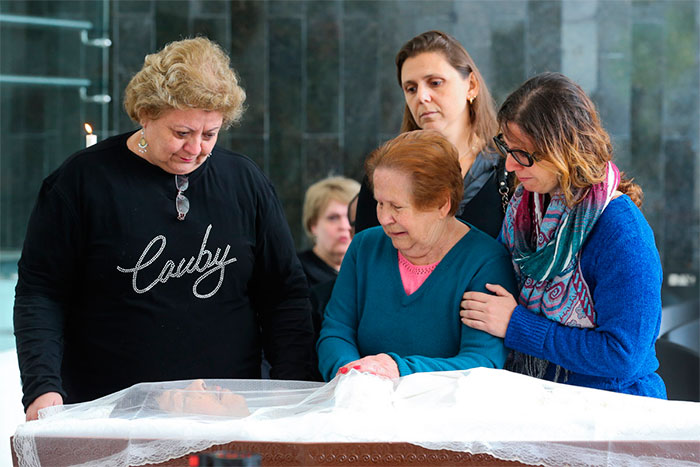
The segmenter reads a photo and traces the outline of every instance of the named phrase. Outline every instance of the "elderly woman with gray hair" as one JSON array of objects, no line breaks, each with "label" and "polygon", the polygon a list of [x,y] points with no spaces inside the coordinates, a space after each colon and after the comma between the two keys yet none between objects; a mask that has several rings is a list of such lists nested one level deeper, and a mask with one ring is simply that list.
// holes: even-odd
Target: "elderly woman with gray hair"
[{"label": "elderly woman with gray hair", "polygon": [[259,378],[262,348],[272,366],[271,376],[283,379],[306,379],[311,371],[312,334],[308,288],[284,215],[270,181],[250,159],[216,146],[219,132],[241,119],[245,94],[225,52],[216,44],[202,37],[170,43],[157,53],[146,56],[144,65],[126,88],[125,107],[130,117],[141,126],[139,130],[117,135],[73,155],[45,180],[30,220],[19,267],[15,306],[15,329],[27,419],[35,419],[40,408],[97,398],[140,382],[202,378]]}]

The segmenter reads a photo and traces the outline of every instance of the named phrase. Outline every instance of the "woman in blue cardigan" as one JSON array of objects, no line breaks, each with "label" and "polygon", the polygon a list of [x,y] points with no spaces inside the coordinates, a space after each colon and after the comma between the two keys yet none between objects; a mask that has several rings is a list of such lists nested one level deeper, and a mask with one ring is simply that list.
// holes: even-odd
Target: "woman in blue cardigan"
[{"label": "woman in blue cardigan", "polygon": [[515,291],[515,281],[507,250],[492,237],[455,217],[463,192],[463,183],[457,149],[436,130],[419,130],[402,134],[373,153],[366,163],[368,180],[372,181],[380,226],[365,230],[355,236],[345,256],[330,300],[327,306],[318,343],[319,369],[326,381],[353,369],[392,378],[419,372],[503,366],[507,353],[501,339],[463,325],[459,320],[459,305],[464,291],[486,291],[486,283],[502,283],[508,290]]},{"label": "woman in blue cardigan", "polygon": [[556,73],[544,73],[529,80],[507,98],[497,115],[501,131],[495,141],[506,160],[506,169],[516,173],[519,184],[510,203],[499,239],[510,251],[520,290],[517,298],[495,283],[486,286],[494,295],[477,292],[465,292],[461,313],[463,324],[505,339],[506,347],[513,350],[506,365],[508,369],[548,380],[630,394],[666,398],[665,385],[656,371],[658,364],[654,346],[660,327],[662,271],[653,233],[638,207],[642,199],[642,189],[619,172],[612,160],[612,147],[609,136],[601,126],[595,106],[579,86],[563,75]]}]

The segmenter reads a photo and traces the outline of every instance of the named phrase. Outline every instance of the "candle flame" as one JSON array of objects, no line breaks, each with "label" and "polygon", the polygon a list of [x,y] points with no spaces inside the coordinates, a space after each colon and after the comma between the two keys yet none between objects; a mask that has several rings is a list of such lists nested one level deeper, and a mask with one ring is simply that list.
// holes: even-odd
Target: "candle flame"
[{"label": "candle flame", "polygon": [[84,125],[85,130],[88,134],[92,134],[93,130],[90,124],[86,123]]}]

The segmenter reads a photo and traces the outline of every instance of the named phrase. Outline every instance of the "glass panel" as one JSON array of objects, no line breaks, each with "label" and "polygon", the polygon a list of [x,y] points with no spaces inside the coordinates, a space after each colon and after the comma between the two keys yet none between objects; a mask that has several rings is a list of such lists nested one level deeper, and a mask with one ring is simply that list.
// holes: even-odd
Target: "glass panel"
[{"label": "glass panel", "polygon": [[108,5],[107,1],[2,1],[0,5],[0,132],[0,263],[0,351],[13,348],[12,315],[18,261],[28,219],[43,179],[70,155],[85,146],[84,122],[89,122],[100,139],[106,135],[107,105],[86,101],[82,96],[106,95],[106,49],[88,43],[94,39],[102,37],[106,26],[103,16]]}]

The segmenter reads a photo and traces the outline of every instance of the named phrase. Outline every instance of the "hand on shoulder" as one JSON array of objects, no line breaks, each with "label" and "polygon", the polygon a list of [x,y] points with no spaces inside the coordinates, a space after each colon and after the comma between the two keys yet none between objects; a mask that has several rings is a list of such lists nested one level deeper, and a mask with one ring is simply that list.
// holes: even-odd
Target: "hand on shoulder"
[{"label": "hand on shoulder", "polygon": [[505,338],[509,322],[517,304],[514,296],[501,286],[496,284],[486,284],[486,288],[493,294],[469,291],[464,293],[460,306],[461,306],[460,313],[462,323],[472,328],[486,332],[496,337]]}]

